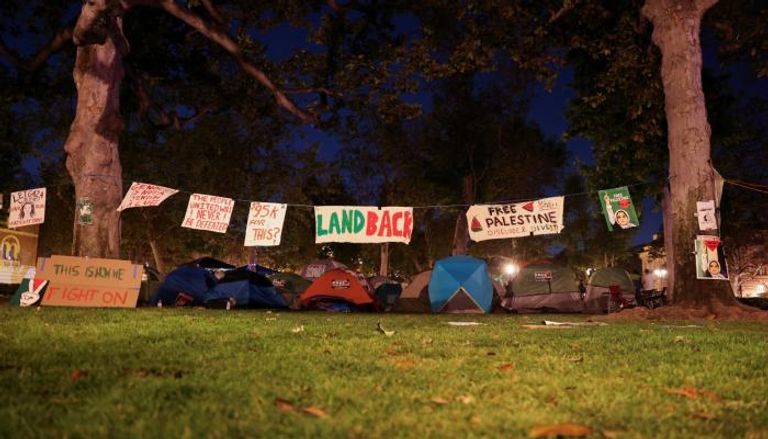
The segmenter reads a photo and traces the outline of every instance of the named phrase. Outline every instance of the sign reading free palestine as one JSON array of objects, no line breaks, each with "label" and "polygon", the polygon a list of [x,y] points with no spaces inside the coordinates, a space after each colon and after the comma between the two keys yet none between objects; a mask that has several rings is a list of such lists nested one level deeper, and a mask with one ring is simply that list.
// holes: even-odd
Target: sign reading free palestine
[{"label": "sign reading free palestine", "polygon": [[315,206],[316,233],[316,243],[340,242],[357,243],[372,243],[397,242],[409,244],[413,229],[413,216],[411,207],[385,207],[335,206]]}]

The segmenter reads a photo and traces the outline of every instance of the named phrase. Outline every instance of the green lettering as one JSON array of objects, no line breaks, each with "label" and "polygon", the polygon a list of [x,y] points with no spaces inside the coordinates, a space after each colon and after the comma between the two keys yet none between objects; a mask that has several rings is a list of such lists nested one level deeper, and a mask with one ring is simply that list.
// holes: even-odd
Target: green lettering
[{"label": "green lettering", "polygon": [[[331,215],[329,223],[329,233],[334,233],[339,234],[341,233],[338,215],[337,212],[332,212]],[[335,233],[334,231],[335,228]]]},{"label": "green lettering", "polygon": [[360,211],[359,210],[355,210],[354,212],[353,210],[354,220],[354,224],[353,231],[354,233],[358,233],[362,231],[364,229],[365,225],[365,218],[364,214]]},{"label": "green lettering", "polygon": [[316,232],[317,236],[323,236],[327,234],[328,234],[328,230],[326,230],[322,228],[323,216],[321,215],[316,215]]},{"label": "green lettering", "polygon": [[353,210],[342,210],[342,215],[341,232],[344,233],[352,232],[353,226]]}]

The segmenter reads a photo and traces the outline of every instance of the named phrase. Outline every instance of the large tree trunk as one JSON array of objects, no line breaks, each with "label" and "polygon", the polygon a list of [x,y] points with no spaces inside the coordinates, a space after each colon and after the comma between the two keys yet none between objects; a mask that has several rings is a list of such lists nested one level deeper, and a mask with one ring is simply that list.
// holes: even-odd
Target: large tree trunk
[{"label": "large tree trunk", "polygon": [[696,202],[714,198],[714,177],[711,162],[710,127],[707,120],[706,108],[701,79],[702,61],[700,38],[700,26],[703,15],[718,0],[647,0],[642,12],[654,25],[653,41],[660,48],[662,56],[661,74],[665,96],[665,109],[668,126],[669,170],[670,179],[668,196],[665,200],[664,224],[669,283],[676,304],[698,307],[712,307],[717,300],[726,303],[736,303],[728,282],[696,279],[696,259],[693,254],[695,238],[698,232]]},{"label": "large tree trunk", "polygon": [[380,259],[379,276],[388,276],[389,254],[389,243],[381,243],[380,246]]},{"label": "large tree trunk", "polygon": [[89,198],[93,204],[93,224],[79,225],[75,214],[73,253],[79,256],[118,258],[120,239],[120,213],[116,210],[122,198],[122,174],[118,151],[118,138],[124,126],[119,107],[119,95],[123,72],[122,58],[127,53],[128,47],[122,33],[120,17],[113,12],[119,5],[103,0],[99,2],[85,2],[74,32],[74,41],[78,45],[74,74],[74,78],[78,93],[76,115],[64,147],[67,154],[67,168],[74,184],[76,199]]}]

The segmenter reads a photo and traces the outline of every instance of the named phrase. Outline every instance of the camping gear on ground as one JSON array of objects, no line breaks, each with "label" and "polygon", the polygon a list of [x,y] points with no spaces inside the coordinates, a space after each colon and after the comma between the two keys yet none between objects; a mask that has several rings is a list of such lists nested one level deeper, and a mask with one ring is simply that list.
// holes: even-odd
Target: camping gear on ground
[{"label": "camping gear on ground", "polygon": [[346,303],[354,307],[346,310],[358,310],[372,308],[374,304],[374,300],[370,292],[370,287],[363,276],[362,283],[359,274],[353,271],[344,269],[334,269],[327,272],[314,281],[304,292],[300,297],[300,307],[308,309],[338,310],[334,303]]},{"label": "camping gear on ground", "polygon": [[584,299],[584,311],[590,313],[607,313],[615,311],[622,308],[631,307],[637,305],[636,296],[636,288],[627,271],[622,268],[616,267],[609,267],[607,268],[600,268],[594,271],[589,278]]},{"label": "camping gear on ground", "polygon": [[230,302],[232,306],[284,308],[289,305],[275,290],[271,283],[266,277],[245,269],[239,269],[233,268],[225,271],[221,267],[216,270],[216,275],[209,269],[196,267],[186,263],[169,273],[152,298],[151,304],[156,305],[161,302],[162,306],[177,305],[186,305],[219,307],[221,303]]},{"label": "camping gear on ground", "polygon": [[286,301],[291,309],[298,309],[300,295],[313,283],[309,281],[297,274],[288,272],[283,272],[281,273],[275,273],[267,276],[271,281],[276,290]]},{"label": "camping gear on ground", "polygon": [[302,268],[299,272],[300,275],[306,279],[313,281],[319,278],[327,272],[336,269],[347,269],[347,266],[333,259],[320,259],[309,263]]},{"label": "camping gear on ground", "polygon": [[490,313],[493,301],[494,289],[485,261],[467,256],[454,256],[439,260],[435,264],[430,280],[428,289],[432,312],[453,313]]},{"label": "camping gear on ground", "polygon": [[392,311],[406,313],[429,313],[431,309],[431,303],[429,299],[428,287],[432,272],[432,270],[428,270],[414,276],[411,281],[401,293],[399,298]]},{"label": "camping gear on ground", "polygon": [[375,293],[376,300],[379,305],[379,309],[385,311],[392,311],[402,292],[402,286],[397,282],[391,281],[389,282],[382,283],[377,287],[375,289]]},{"label": "camping gear on ground", "polygon": [[583,312],[583,304],[578,280],[572,270],[566,267],[545,263],[536,263],[523,266],[510,284],[508,293],[502,303],[503,307],[509,311],[522,313],[529,312]]}]

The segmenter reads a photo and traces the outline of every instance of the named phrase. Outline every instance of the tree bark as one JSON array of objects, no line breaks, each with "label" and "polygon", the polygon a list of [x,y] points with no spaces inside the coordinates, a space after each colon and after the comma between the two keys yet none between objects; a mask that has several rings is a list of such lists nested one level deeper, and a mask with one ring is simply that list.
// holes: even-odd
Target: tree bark
[{"label": "tree bark", "polygon": [[641,12],[653,23],[653,41],[660,49],[662,56],[661,74],[665,96],[665,110],[668,127],[669,169],[669,195],[666,199],[664,217],[665,243],[669,280],[675,303],[686,306],[711,307],[718,301],[727,304],[736,303],[728,282],[709,280],[696,280],[696,259],[693,254],[695,237],[698,233],[696,202],[714,198],[714,176],[711,164],[710,126],[707,120],[705,100],[701,81],[702,59],[700,36],[701,20],[704,14],[718,0],[647,0]]},{"label": "tree bark", "polygon": [[380,263],[379,276],[387,276],[388,274],[389,247],[389,243],[381,243],[380,246]]},{"label": "tree bark", "polygon": [[[466,255],[467,253],[469,241],[469,233],[468,224],[466,216],[466,211],[462,210],[458,215],[455,226],[452,253],[453,256],[462,255]],[[463,188],[462,192],[463,198],[463,202],[470,205],[474,203],[474,195],[475,191],[474,184],[474,177],[471,175],[466,175],[463,179]]]},{"label": "tree bark", "polygon": [[129,49],[122,32],[120,17],[112,14],[106,2],[91,4],[86,1],[74,31],[74,41],[78,45],[74,73],[74,78],[78,93],[76,115],[64,146],[67,157],[66,165],[74,184],[76,199],[89,198],[93,204],[93,224],[79,225],[75,214],[73,254],[79,256],[119,258],[120,232],[120,213],[116,210],[122,199],[122,173],[118,150],[119,135],[125,126],[119,110],[119,95],[123,72],[122,59]]}]

